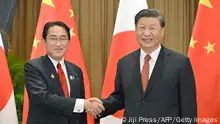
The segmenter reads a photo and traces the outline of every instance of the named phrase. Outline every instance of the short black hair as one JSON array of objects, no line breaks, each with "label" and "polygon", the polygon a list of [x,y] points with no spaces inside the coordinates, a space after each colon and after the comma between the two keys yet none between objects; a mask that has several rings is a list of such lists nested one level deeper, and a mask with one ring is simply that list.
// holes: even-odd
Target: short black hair
[{"label": "short black hair", "polygon": [[135,26],[137,26],[137,24],[140,19],[140,18],[144,17],[148,18],[149,17],[153,17],[158,18],[160,22],[160,25],[163,29],[165,26],[165,19],[163,15],[161,14],[159,10],[153,9],[144,9],[142,10],[136,14],[135,19]]},{"label": "short black hair", "polygon": [[49,28],[54,27],[52,26],[56,26],[63,27],[64,28],[68,36],[69,41],[70,39],[70,30],[68,26],[64,23],[60,21],[56,21],[54,22],[47,22],[44,26],[42,36],[44,40],[46,40],[46,36],[47,38]]}]

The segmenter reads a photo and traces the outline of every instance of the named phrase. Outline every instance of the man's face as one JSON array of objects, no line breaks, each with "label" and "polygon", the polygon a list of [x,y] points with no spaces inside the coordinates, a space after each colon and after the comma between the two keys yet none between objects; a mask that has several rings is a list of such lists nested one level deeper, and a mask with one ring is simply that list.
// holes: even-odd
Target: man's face
[{"label": "man's face", "polygon": [[147,18],[148,17],[141,17],[136,26],[136,37],[143,50],[145,50],[149,52],[151,52],[157,49],[163,36],[164,32],[164,27],[163,29],[160,25],[159,19],[155,17],[156,18],[151,17]]},{"label": "man's face", "polygon": [[58,61],[60,61],[64,56],[67,51],[69,43],[68,37],[67,33],[63,27],[58,26],[54,26],[49,28],[45,43],[45,46],[47,54],[54,59]]}]

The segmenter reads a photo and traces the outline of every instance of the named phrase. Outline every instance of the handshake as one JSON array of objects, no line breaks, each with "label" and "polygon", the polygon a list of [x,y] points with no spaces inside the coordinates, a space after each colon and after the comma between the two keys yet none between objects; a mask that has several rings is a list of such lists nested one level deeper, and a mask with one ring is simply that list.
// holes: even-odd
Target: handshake
[{"label": "handshake", "polygon": [[105,109],[101,100],[97,98],[88,98],[90,99],[85,99],[84,104],[84,108],[86,112],[87,113],[95,117],[95,118],[100,115],[101,112],[105,111]]}]

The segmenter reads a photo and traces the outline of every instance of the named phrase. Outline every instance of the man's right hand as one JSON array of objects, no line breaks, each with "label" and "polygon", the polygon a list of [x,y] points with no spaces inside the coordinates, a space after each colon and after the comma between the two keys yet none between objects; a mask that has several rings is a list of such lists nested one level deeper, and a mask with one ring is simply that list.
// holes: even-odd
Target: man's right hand
[{"label": "man's right hand", "polygon": [[105,109],[101,100],[97,98],[89,98],[90,99],[86,99],[84,102],[84,108],[87,113],[91,115],[96,117],[98,115],[102,112],[106,110]]}]

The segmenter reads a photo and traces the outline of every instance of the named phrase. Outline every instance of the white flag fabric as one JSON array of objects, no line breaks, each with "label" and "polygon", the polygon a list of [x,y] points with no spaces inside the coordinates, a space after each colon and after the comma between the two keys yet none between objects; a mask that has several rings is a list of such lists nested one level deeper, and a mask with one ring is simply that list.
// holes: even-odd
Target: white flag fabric
[{"label": "white flag fabric", "polygon": [[1,78],[0,85],[1,83],[0,90],[0,124],[18,124],[16,108],[15,104],[14,95],[13,87],[9,71],[8,66],[6,59],[3,43],[1,33],[0,36],[0,80]]}]

